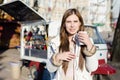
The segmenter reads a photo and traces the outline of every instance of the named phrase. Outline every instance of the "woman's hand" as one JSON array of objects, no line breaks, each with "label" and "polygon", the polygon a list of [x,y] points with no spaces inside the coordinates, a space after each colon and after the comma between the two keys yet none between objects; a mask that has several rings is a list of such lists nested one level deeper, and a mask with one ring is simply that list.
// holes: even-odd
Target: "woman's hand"
[{"label": "woman's hand", "polygon": [[69,51],[67,52],[60,53],[56,55],[56,59],[66,61],[72,61],[70,60],[75,59],[75,54],[74,54]]},{"label": "woman's hand", "polygon": [[78,40],[87,46],[87,49],[90,50],[93,44],[92,43],[86,31],[79,31],[78,34]]}]

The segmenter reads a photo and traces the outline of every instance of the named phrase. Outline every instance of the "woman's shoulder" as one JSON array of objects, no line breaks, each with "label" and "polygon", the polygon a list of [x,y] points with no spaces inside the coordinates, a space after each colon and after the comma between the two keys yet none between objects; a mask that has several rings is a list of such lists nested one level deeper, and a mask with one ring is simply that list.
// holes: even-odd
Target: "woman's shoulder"
[{"label": "woman's shoulder", "polygon": [[59,46],[60,44],[60,36],[58,35],[54,37],[50,37],[49,36],[48,41],[50,44],[55,44],[53,45]]}]

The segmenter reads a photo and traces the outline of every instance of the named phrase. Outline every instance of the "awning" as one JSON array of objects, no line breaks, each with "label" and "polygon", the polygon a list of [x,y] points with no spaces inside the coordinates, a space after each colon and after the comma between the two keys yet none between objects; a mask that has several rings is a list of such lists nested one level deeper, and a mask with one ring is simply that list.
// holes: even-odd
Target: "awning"
[{"label": "awning", "polygon": [[36,22],[34,23],[38,22],[41,23],[45,23],[45,20],[40,16],[38,12],[31,8],[26,4],[23,2],[19,0],[16,0],[11,2],[3,4],[0,5],[0,9],[4,11],[10,15],[16,19],[14,20],[16,20],[24,24],[32,23]]}]

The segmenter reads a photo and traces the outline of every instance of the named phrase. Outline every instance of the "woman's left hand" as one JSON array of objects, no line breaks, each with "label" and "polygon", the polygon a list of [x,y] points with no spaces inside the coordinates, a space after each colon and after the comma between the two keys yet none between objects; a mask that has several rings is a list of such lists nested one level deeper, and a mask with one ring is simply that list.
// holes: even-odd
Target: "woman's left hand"
[{"label": "woman's left hand", "polygon": [[90,50],[93,44],[92,43],[86,31],[79,31],[78,34],[78,40],[87,46],[87,49]]}]

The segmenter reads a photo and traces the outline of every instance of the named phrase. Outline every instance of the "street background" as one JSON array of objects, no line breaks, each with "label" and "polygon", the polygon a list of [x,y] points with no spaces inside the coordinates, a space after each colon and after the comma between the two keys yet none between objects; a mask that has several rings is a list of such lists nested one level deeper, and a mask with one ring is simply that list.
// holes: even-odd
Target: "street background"
[{"label": "street background", "polygon": [[[76,8],[79,10],[83,17],[85,22],[85,24],[95,25],[99,27],[99,31],[102,35],[106,42],[112,43],[114,35],[114,33],[116,26],[117,21],[119,12],[120,12],[119,5],[120,7],[120,1],[118,0],[20,0],[23,1],[29,6],[34,9],[48,22],[56,21],[61,20],[62,16],[66,9],[72,8]],[[15,80],[10,76],[12,75],[11,71],[11,67],[10,63],[14,61],[15,62],[19,61],[21,60],[20,55],[20,53],[18,49],[1,49],[0,47],[0,80]],[[104,78],[101,80],[120,80],[120,63],[113,63],[110,61],[108,61],[108,65],[109,64],[115,68],[117,72],[116,73],[112,75],[102,76]],[[29,68],[27,67],[23,67],[21,70],[21,75],[19,79],[20,80],[29,80],[29,73],[30,75]],[[11,21],[14,19],[10,15],[5,12],[0,10],[0,19],[8,19],[6,20]],[[6,3],[14,0],[0,0],[1,2]],[[0,39],[2,39],[2,27],[0,27]],[[3,41],[6,41],[4,38]]]}]

